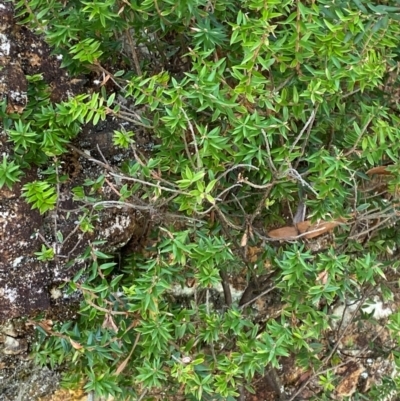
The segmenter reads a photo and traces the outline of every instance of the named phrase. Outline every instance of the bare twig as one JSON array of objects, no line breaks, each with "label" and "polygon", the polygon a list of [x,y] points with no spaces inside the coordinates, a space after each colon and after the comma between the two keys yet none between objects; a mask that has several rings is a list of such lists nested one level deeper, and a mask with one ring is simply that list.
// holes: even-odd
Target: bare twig
[{"label": "bare twig", "polygon": [[266,185],[266,190],[263,195],[257,206],[255,210],[251,216],[249,220],[249,224],[252,225],[255,219],[260,213],[265,204],[265,202],[270,194],[273,187],[276,183],[276,181],[272,181],[267,187]]},{"label": "bare twig", "polygon": [[[214,343],[212,339],[211,338],[210,344],[209,342],[211,353],[216,367],[218,364],[215,352]],[[207,313],[209,316],[210,312],[210,292],[208,287],[206,290],[206,307]]]},{"label": "bare twig", "polygon": [[146,186],[154,187],[167,192],[170,192],[187,196],[193,196],[188,193],[183,191],[169,188],[159,185],[155,184],[139,179],[132,177],[130,177],[114,173],[111,173],[111,175],[120,179],[125,180],[131,181],[135,182],[140,183]]},{"label": "bare twig", "polygon": [[147,389],[146,387],[138,399],[138,401],[142,401],[142,400],[146,395],[148,391],[148,387]]},{"label": "bare twig", "polygon": [[136,46],[132,38],[130,28],[128,28],[127,30],[126,28],[125,34],[127,38],[129,43],[132,56],[137,75],[141,76],[143,74],[142,73],[138,56],[136,50]]},{"label": "bare twig", "polygon": [[229,281],[227,273],[224,270],[220,269],[219,268],[219,273],[222,281],[221,282],[222,287],[223,289],[225,300],[226,305],[229,307],[232,305],[232,297],[230,288]]},{"label": "bare twig", "polygon": [[231,172],[236,169],[241,168],[249,168],[255,170],[260,170],[256,167],[248,164],[237,164],[228,169],[219,176],[218,176],[216,180],[219,181]]},{"label": "bare twig", "polygon": [[356,149],[359,143],[368,127],[371,122],[375,116],[374,115],[370,115],[367,121],[361,131],[356,141],[350,150],[343,155],[346,157],[352,154]]},{"label": "bare twig", "polygon": [[111,189],[117,196],[121,197],[121,194],[109,180],[105,177],[104,179],[107,184],[108,184]]},{"label": "bare twig", "polygon": [[267,160],[268,164],[273,173],[277,173],[277,170],[272,160],[271,152],[270,150],[268,138],[264,129],[261,129],[262,134],[263,134],[265,145],[267,149],[267,155],[268,153]]},{"label": "bare twig", "polygon": [[74,145],[70,144],[65,145],[83,157],[92,162],[99,165],[109,171],[114,171],[114,169],[107,164],[104,163],[99,161],[100,160],[95,159],[86,153],[77,148]]},{"label": "bare twig", "polygon": [[220,208],[216,205],[214,205],[214,207],[216,210],[218,214],[218,215],[226,225],[233,229],[240,231],[242,231],[244,227],[243,226],[238,226],[229,221],[226,217],[222,212]]},{"label": "bare twig", "polygon": [[282,385],[278,375],[275,368],[270,368],[267,372],[265,376],[266,380],[275,391],[279,398],[279,401],[285,401],[286,399],[286,394],[285,394],[283,385]]},{"label": "bare twig", "polygon": [[240,183],[244,183],[247,185],[248,185],[253,188],[262,189],[266,189],[270,188],[275,185],[275,182],[269,183],[270,184],[261,185],[255,184],[251,182],[244,178],[240,178],[239,181]]},{"label": "bare twig", "polygon": [[117,112],[111,109],[109,109],[109,112],[113,114],[113,115],[122,119],[126,121],[134,123],[136,125],[138,125],[148,129],[154,129],[154,126],[142,123],[142,122],[132,118],[132,116],[135,116],[137,118],[134,112],[133,111],[127,112],[122,111],[120,110]]},{"label": "bare twig", "polygon": [[53,249],[53,248],[45,238],[39,231],[36,231],[36,236],[40,238],[42,241],[47,247],[48,248]]},{"label": "bare twig", "polygon": [[[190,120],[189,119],[187,114],[183,108],[181,107],[180,109],[183,114],[184,115],[189,127],[189,129],[191,133],[193,141],[193,145],[195,149],[195,154],[197,163],[197,167],[196,171],[198,171],[202,169],[202,162],[200,157],[198,148],[195,134],[193,126]],[[187,147],[186,141],[186,139],[184,136],[184,141]],[[191,159],[191,156],[189,151],[188,157]]]},{"label": "bare twig", "polygon": [[[291,75],[277,87],[272,91],[277,92],[278,92],[283,88],[294,78],[295,74],[293,74]],[[272,75],[271,73],[271,79],[272,77],[273,73]]]},{"label": "bare twig", "polygon": [[[64,238],[63,244],[66,244],[71,237],[76,233],[80,226],[80,222],[78,222],[75,227],[68,235],[65,239]],[[76,248],[80,242],[80,241],[81,240],[77,241],[73,249],[69,252],[68,256],[68,258],[71,254]],[[82,217],[85,218],[86,216],[86,215]]]},{"label": "bare twig", "polygon": [[386,224],[388,221],[393,220],[393,218],[397,215],[395,214],[390,216],[385,218],[385,219],[374,225],[372,227],[361,232],[353,235],[348,238],[350,239],[354,239],[358,238],[362,236],[378,229],[378,227],[380,227]]},{"label": "bare twig", "polygon": [[96,146],[99,153],[102,158],[104,163],[111,169],[111,167],[104,155],[100,148],[101,147],[97,144]]},{"label": "bare twig", "polygon": [[360,89],[362,88],[358,88],[354,90],[347,93],[341,95],[342,100],[343,99],[348,97],[362,90]]},{"label": "bare twig", "polygon": [[103,77],[107,76],[111,77],[110,78],[117,87],[122,91],[125,91],[117,81],[114,75],[108,71],[102,66],[101,66],[99,62],[95,62],[94,64],[86,66],[89,67],[87,68],[98,73],[102,73],[103,75]]},{"label": "bare twig", "polygon": [[307,188],[317,197],[320,195],[313,189],[311,185],[307,183],[297,171],[296,169],[289,167],[283,174],[284,176],[288,176],[300,182],[302,186]]},{"label": "bare twig", "polygon": [[257,300],[275,289],[276,289],[276,286],[272,286],[272,287],[264,291],[260,294],[256,296],[250,300],[239,307],[241,309],[243,309],[253,303]]},{"label": "bare twig", "polygon": [[293,143],[289,151],[289,153],[290,155],[293,151],[297,143],[302,137],[305,131],[308,130],[308,134],[311,130],[311,128],[313,123],[315,119],[316,114],[319,107],[319,105],[318,105],[312,110],[311,114],[306,123]]},{"label": "bare twig", "polygon": [[118,376],[125,368],[135,349],[138,343],[141,336],[141,332],[136,335],[135,341],[128,356],[127,357],[118,367],[115,373]]},{"label": "bare twig", "polygon": [[217,196],[214,200],[214,204],[209,208],[205,211],[201,212],[197,212],[197,215],[201,216],[210,213],[214,208],[216,204],[215,201],[222,201],[222,196],[226,193],[230,191],[232,189],[236,187],[241,187],[241,184],[233,184],[233,185],[229,187],[224,190],[219,194]]},{"label": "bare twig", "polygon": [[183,133],[182,136],[183,143],[185,148],[186,155],[190,163],[192,168],[194,171],[198,171],[192,159],[192,156],[190,152],[188,144],[186,140],[185,133]]},{"label": "bare twig", "polygon": [[[311,132],[312,127],[315,120],[315,117],[319,107],[319,104],[318,104],[311,115],[310,118],[312,118],[312,119],[308,127],[307,128],[307,133],[306,137],[303,142],[301,149],[301,153],[300,154],[297,158],[296,162],[294,163],[294,167],[296,170],[298,166],[305,151],[305,149],[309,140]],[[300,133],[300,136],[302,136],[302,133]]]},{"label": "bare twig", "polygon": [[93,208],[95,208],[99,206],[108,207],[116,207],[123,208],[121,207],[132,208],[138,210],[155,211],[155,210],[154,206],[150,205],[144,205],[146,206],[133,204],[127,202],[119,201],[105,200],[107,201],[99,201],[92,204]]},{"label": "bare twig", "polygon": [[54,218],[54,240],[57,241],[57,230],[58,232],[57,223],[57,213],[59,209],[60,199],[60,182],[59,178],[58,161],[57,157],[54,157],[54,163],[56,175],[56,200],[55,213],[53,214]]}]

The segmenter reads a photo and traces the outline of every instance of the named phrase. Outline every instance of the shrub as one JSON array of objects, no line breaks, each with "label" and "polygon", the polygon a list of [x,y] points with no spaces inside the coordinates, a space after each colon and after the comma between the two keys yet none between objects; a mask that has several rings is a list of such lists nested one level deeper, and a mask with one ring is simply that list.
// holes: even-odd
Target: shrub
[{"label": "shrub", "polygon": [[[18,5],[21,22],[40,31],[73,74],[95,69],[113,82],[120,95],[134,102],[134,109],[127,109],[104,88],[90,97],[83,94],[55,106],[43,95],[40,106],[31,104],[21,117],[13,116],[6,126],[17,156],[47,166],[59,156],[84,123],[95,123],[111,114],[130,121],[153,137],[156,144],[149,159],[135,149],[135,132],[115,131],[114,143],[123,148],[132,146],[137,153],[136,160],[126,160],[118,176],[121,201],[144,208],[136,199],[145,201],[152,232],[147,251],[125,259],[120,269],[92,246],[83,256],[89,265],[69,283],[70,291],[80,290],[85,295],[78,322],[60,322],[50,330],[40,325],[36,357],[41,363],[66,364],[69,371],[65,384],[78,383],[83,377],[87,391],[135,399],[180,396],[192,399],[232,399],[251,387],[255,375],[274,371],[285,356],[296,355],[296,364],[321,381],[318,399],[328,399],[339,379],[334,374],[338,344],[330,351],[331,309],[338,300],[359,299],[363,302],[380,291],[387,300],[393,296],[384,274],[398,267],[398,188],[399,120],[395,95],[399,34],[399,9],[396,2],[377,6],[365,1],[350,2],[275,0],[212,1],[67,1],[21,0]],[[43,212],[56,203],[46,182],[28,184],[28,199]],[[250,307],[257,296],[273,291],[281,306],[276,314],[261,313]],[[232,297],[228,276],[245,277],[248,287],[240,301]],[[189,282],[196,282],[193,300],[176,299],[176,287]],[[5,184],[9,185],[18,178],[14,165],[4,158]],[[379,194],[372,189],[374,170],[387,177]],[[211,292],[220,284],[224,289],[224,306],[216,305]],[[38,91],[43,83],[33,76],[29,90]],[[335,236],[325,245],[321,238],[336,227]]]}]

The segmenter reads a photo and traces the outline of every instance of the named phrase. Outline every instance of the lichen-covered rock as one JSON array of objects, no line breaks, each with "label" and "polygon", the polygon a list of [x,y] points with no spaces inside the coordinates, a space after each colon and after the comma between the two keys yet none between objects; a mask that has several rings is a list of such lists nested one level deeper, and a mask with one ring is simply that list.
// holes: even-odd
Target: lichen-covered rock
[{"label": "lichen-covered rock", "polygon": [[14,186],[13,191],[4,188],[0,189],[0,239],[1,243],[0,254],[0,321],[9,318],[31,313],[36,310],[44,310],[50,306],[47,292],[45,290],[48,280],[48,271],[35,259],[34,254],[40,247],[40,242],[34,235],[35,231],[41,227],[43,220],[38,211],[32,211],[21,197],[21,185],[36,172],[31,171],[22,182]]},{"label": "lichen-covered rock", "polygon": [[[73,200],[72,188],[82,185],[86,179],[96,180],[101,174],[108,174],[103,168],[82,156],[82,152],[72,150],[60,158],[60,173],[70,178],[59,186],[60,200],[57,209],[42,215],[36,210],[32,210],[21,195],[23,184],[42,179],[40,169],[33,167],[26,171],[20,182],[16,183],[11,190],[6,187],[0,188],[0,401],[29,400],[68,400],[65,394],[54,398],[50,395],[59,387],[60,373],[35,366],[29,356],[30,344],[33,340],[33,326],[26,318],[37,316],[41,311],[49,320],[75,320],[80,295],[67,297],[58,287],[60,283],[72,277],[80,265],[66,266],[67,262],[79,257],[87,246],[100,240],[105,242],[95,247],[104,252],[113,252],[124,246],[133,236],[140,237],[144,216],[136,213],[135,209],[112,205],[96,212],[97,218],[92,221],[93,230],[85,233],[77,226],[82,215],[81,204]],[[15,24],[12,2],[0,0],[0,101],[5,100],[7,113],[22,113],[28,101],[27,75],[41,74],[51,90],[51,101],[58,102],[85,91],[86,78],[71,79],[66,71],[60,69],[60,60],[51,55],[51,50],[44,41],[25,28]],[[128,155],[121,155],[120,151],[110,151],[112,130],[119,127],[120,122],[106,120],[101,127],[85,127],[74,143],[77,149],[98,157],[103,153],[111,165],[119,162]],[[56,261],[40,262],[35,255],[43,243],[52,246],[58,255]],[[0,125],[0,157],[14,153],[4,129]],[[106,184],[96,194],[102,201],[117,200],[115,189]],[[112,176],[107,179],[112,183]]]},{"label": "lichen-covered rock", "polygon": [[[25,172],[25,176],[10,190],[6,187],[0,188],[0,323],[4,320],[21,316],[30,316],[50,308],[54,302],[50,292],[61,282],[71,277],[75,272],[74,268],[65,269],[66,263],[80,255],[90,243],[103,239],[105,244],[97,246],[104,252],[112,252],[124,246],[135,233],[138,226],[138,220],[134,209],[114,206],[97,212],[97,219],[93,221],[94,229],[90,232],[83,233],[77,225],[82,214],[80,209],[82,205],[73,201],[72,188],[83,183],[87,179],[95,180],[106,171],[101,167],[72,151],[70,155],[63,155],[60,173],[69,175],[69,180],[60,185],[60,201],[56,210],[43,216],[36,210],[32,210],[21,196],[22,187],[25,183],[41,179],[40,171],[34,167]],[[26,75],[42,74],[46,83],[52,88],[52,101],[60,101],[85,90],[84,79],[71,79],[66,71],[60,69],[60,62],[55,56],[51,56],[51,50],[45,42],[24,27],[19,26],[14,22],[12,3],[0,0],[0,62],[3,68],[0,69],[0,94],[7,103],[7,113],[22,113],[27,102],[27,84]],[[52,247],[60,257],[50,262],[39,262],[35,254],[45,242]],[[0,128],[0,154],[12,154],[13,150],[6,132]],[[90,135],[90,130],[84,130],[74,145],[81,147],[88,143],[94,148],[93,141],[85,138],[85,134]],[[115,191],[106,186],[99,195],[102,200],[116,200]],[[103,128],[107,132],[107,121]]]}]

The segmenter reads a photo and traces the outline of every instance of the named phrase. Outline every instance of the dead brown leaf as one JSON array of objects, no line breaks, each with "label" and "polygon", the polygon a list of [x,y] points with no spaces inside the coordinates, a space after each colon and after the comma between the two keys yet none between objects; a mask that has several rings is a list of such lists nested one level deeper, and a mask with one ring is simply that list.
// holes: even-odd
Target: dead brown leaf
[{"label": "dead brown leaf", "polygon": [[327,283],[329,275],[327,271],[321,271],[317,276],[317,282],[323,285],[325,285]]},{"label": "dead brown leaf", "polygon": [[299,234],[298,230],[294,227],[290,226],[286,226],[281,228],[275,229],[268,232],[268,236],[272,238],[275,238],[284,240],[288,240],[296,238]]},{"label": "dead brown leaf", "polygon": [[314,238],[322,235],[333,230],[336,227],[345,221],[344,219],[338,219],[332,222],[320,221],[311,225],[310,221],[301,222],[297,226],[301,234],[308,233],[304,237],[308,239]]},{"label": "dead brown leaf", "polygon": [[114,331],[114,332],[118,332],[118,328],[115,323],[111,314],[107,313],[105,316],[102,326],[102,328],[110,329]]},{"label": "dead brown leaf", "polygon": [[267,233],[272,238],[280,239],[285,240],[290,240],[302,237],[309,239],[317,237],[331,231],[336,227],[346,221],[343,217],[331,222],[324,221],[320,221],[316,223],[312,224],[310,220],[303,221],[297,224],[296,227],[288,226],[277,229],[272,230]]},{"label": "dead brown leaf", "polygon": [[240,245],[241,247],[245,247],[246,246],[248,241],[248,237],[247,232],[245,232],[242,237]]},{"label": "dead brown leaf", "polygon": [[119,365],[115,373],[115,375],[119,375],[125,368],[128,362],[132,355],[134,350],[136,347],[141,335],[139,332],[136,337],[135,341],[131,350],[129,354],[125,360]]},{"label": "dead brown leaf", "polygon": [[346,370],[344,373],[345,377],[339,384],[336,389],[336,394],[340,399],[346,397],[350,397],[356,391],[360,374],[365,370],[361,365],[359,365],[355,362],[351,362],[346,365]]},{"label": "dead brown leaf", "polygon": [[73,348],[78,350],[83,348],[83,346],[79,343],[71,339],[69,339],[71,344]]},{"label": "dead brown leaf", "polygon": [[372,168],[365,173],[368,175],[391,175],[392,173],[388,171],[387,172],[387,167],[392,167],[390,166],[378,166],[373,168]]}]

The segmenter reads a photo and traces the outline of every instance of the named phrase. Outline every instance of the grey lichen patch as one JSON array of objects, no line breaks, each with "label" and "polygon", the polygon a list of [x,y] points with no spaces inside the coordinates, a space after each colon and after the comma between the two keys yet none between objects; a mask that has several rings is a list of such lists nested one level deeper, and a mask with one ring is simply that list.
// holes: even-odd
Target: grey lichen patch
[{"label": "grey lichen patch", "polygon": [[0,32],[3,33],[7,33],[11,32],[14,20],[14,13],[13,6],[12,2],[9,2],[2,0],[0,2]]},{"label": "grey lichen patch", "polygon": [[0,387],[1,401],[7,401],[26,400],[35,401],[54,392],[59,387],[60,375],[58,372],[52,371],[45,367],[41,368],[34,365],[33,361],[29,360],[21,360],[13,364],[14,368],[0,370]]},{"label": "grey lichen patch", "polygon": [[130,226],[132,221],[131,216],[127,215],[120,215],[122,216],[117,215],[115,218],[114,223],[113,223],[103,231],[104,238],[107,239],[116,235],[120,235]]},{"label": "grey lichen patch", "polygon": [[22,353],[27,351],[28,347],[27,342],[25,339],[17,339],[13,337],[9,336],[6,335],[5,338],[2,351],[4,355],[18,355]]},{"label": "grey lichen patch", "polygon": [[0,33],[0,57],[9,56],[10,52],[10,48],[11,46],[10,42],[8,38],[5,34]]},{"label": "grey lichen patch", "polygon": [[9,95],[11,99],[15,102],[22,103],[26,103],[27,101],[27,94],[26,92],[22,92],[10,90]]},{"label": "grey lichen patch", "polygon": [[62,292],[58,287],[55,286],[50,289],[51,298],[55,300],[59,299],[63,297],[63,293]]},{"label": "grey lichen patch", "polygon": [[18,293],[16,289],[14,288],[10,288],[7,284],[2,288],[0,288],[0,300],[1,298],[3,299],[5,303],[7,303],[11,305],[15,304],[18,299]]},{"label": "grey lichen patch", "polygon": [[114,207],[110,208],[107,208],[101,212],[99,224],[96,229],[96,234],[95,238],[98,240],[105,240],[104,251],[109,252],[114,252],[123,247],[135,236],[142,231],[142,222],[137,218],[137,214],[134,208],[118,207]]}]

